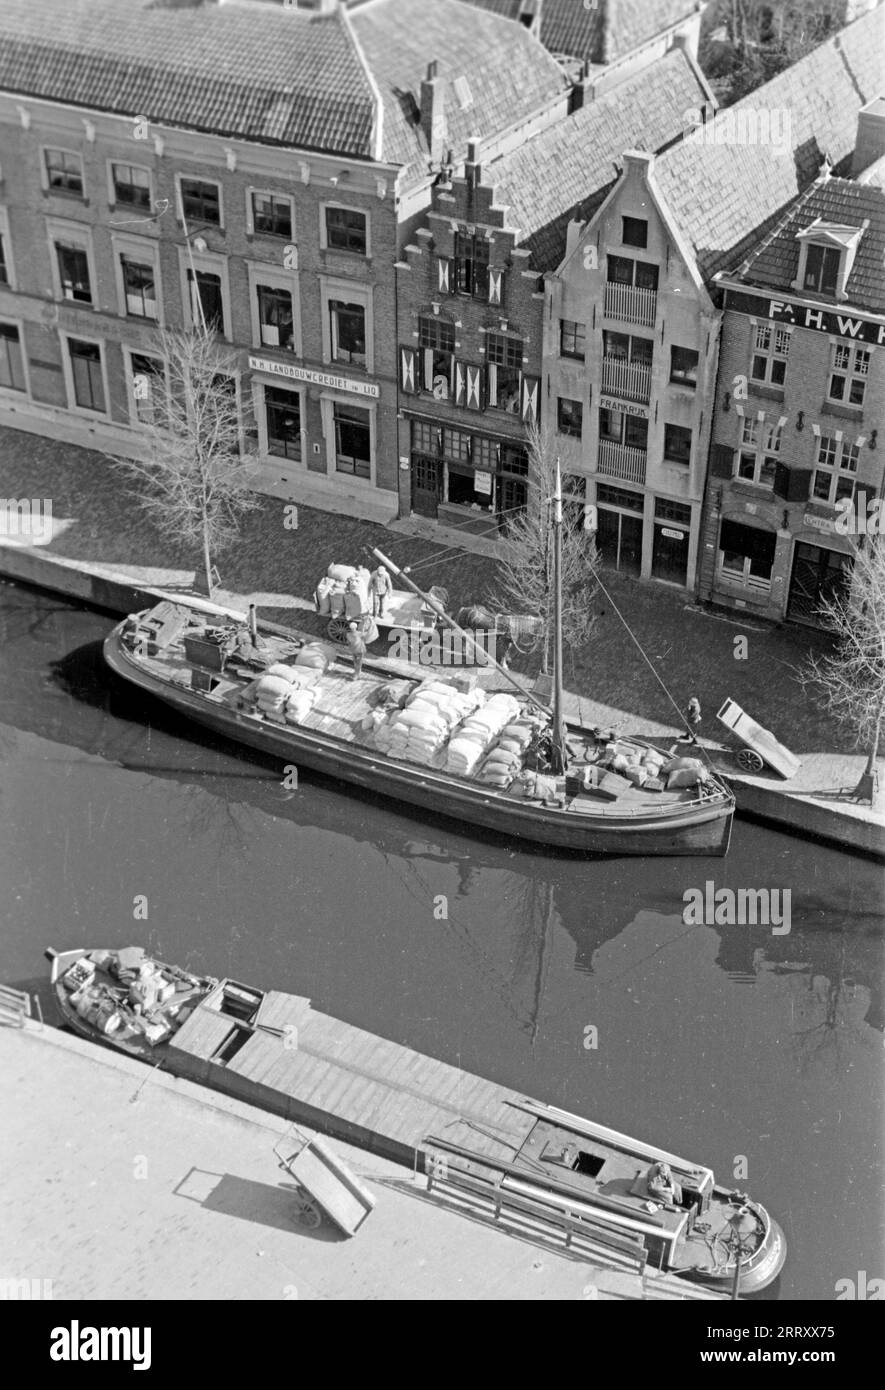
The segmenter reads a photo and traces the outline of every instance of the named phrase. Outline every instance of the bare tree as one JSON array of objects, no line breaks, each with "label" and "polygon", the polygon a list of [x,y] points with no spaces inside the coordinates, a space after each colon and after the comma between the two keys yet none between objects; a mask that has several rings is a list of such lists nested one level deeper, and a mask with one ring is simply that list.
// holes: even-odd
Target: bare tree
[{"label": "bare tree", "polygon": [[854,564],[850,587],[847,591],[825,600],[819,609],[822,619],[834,636],[835,650],[831,655],[810,658],[800,673],[800,682],[814,690],[820,703],[853,738],[856,746],[867,752],[868,758],[864,773],[853,793],[857,798],[880,804],[877,763],[879,743],[885,721],[885,548],[878,537],[872,537],[863,549],[854,546]]},{"label": "bare tree", "polygon": [[237,536],[241,517],[261,504],[249,487],[251,470],[240,454],[241,420],[236,391],[235,359],[221,348],[211,327],[202,322],[185,331],[158,330],[156,345],[166,370],[166,382],[159,376],[135,376],[136,397],[146,402],[147,447],[143,458],[116,460],[135,484],[138,501],[163,534],[200,548],[205,593],[213,593],[214,558]]},{"label": "bare tree", "polygon": [[[553,546],[550,510],[559,458],[550,443],[549,434],[533,427],[529,432],[528,502],[525,510],[509,519],[500,547],[498,591],[492,601],[498,608],[539,618],[539,633],[532,644],[542,652],[542,671],[547,674],[553,633],[554,599]],[[564,514],[561,573],[563,638],[565,646],[578,647],[587,640],[595,620],[592,608],[597,557],[593,536],[583,525],[583,504],[568,503],[568,486],[564,487]]]},{"label": "bare tree", "polygon": [[[714,76],[730,76],[726,105],[739,99],[802,58],[841,26],[843,20],[840,6],[832,0],[726,0],[716,0],[705,12],[699,57],[702,67]],[[724,29],[728,36],[730,56],[724,56],[715,41]]]}]

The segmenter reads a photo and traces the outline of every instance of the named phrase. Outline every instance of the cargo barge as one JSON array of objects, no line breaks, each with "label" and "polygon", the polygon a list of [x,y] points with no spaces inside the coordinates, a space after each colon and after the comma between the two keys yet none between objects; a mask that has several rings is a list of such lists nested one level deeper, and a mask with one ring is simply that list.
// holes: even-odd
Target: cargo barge
[{"label": "cargo barge", "polygon": [[62,1021],[83,1037],[135,1054],[154,1065],[350,1143],[362,1146],[454,1188],[466,1201],[491,1192],[496,1208],[530,1210],[534,1220],[587,1240],[591,1246],[720,1290],[760,1291],[777,1279],[786,1257],[784,1233],[762,1205],[717,1183],[710,1169],[556,1107],[533,1101],[494,1083],[323,1014],[306,997],[193,975],[154,962],[137,947],[119,951],[79,949],[48,953],[54,995]]}]

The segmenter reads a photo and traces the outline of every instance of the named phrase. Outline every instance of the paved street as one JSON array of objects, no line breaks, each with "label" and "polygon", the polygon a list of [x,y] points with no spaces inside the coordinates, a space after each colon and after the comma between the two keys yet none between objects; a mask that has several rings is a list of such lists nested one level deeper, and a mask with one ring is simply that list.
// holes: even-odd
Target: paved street
[{"label": "paved street", "polygon": [[[605,570],[604,581],[656,670],[683,710],[691,694],[701,699],[704,737],[718,742],[721,732],[714,715],[727,695],[735,699],[800,755],[825,752],[851,753],[850,743],[797,684],[793,674],[810,650],[822,650],[826,640],[810,630],[739,622],[699,610],[684,592],[656,583],[642,583]],[[374,545],[385,549],[398,564],[422,565],[415,577],[447,587],[453,607],[476,600],[494,603],[495,565],[491,559],[409,535],[415,523],[396,523],[390,527],[299,506],[297,531],[284,527],[284,501],[268,498],[245,519],[240,540],[218,562],[224,586],[216,601],[236,605],[246,594],[256,599],[267,617],[291,622],[294,609],[313,608],[311,597],[317,581],[331,561],[358,563]],[[14,430],[0,428],[0,495],[52,498],[55,533],[47,552],[123,572],[146,584],[186,590],[192,588],[195,558],[156,532],[127,492],[106,456]],[[679,728],[677,714],[602,593],[598,593],[596,628],[585,651],[565,653],[565,685],[592,703],[599,719],[658,733]],[[748,637],[747,660],[735,659],[737,635]],[[513,669],[534,674],[532,658]]]}]

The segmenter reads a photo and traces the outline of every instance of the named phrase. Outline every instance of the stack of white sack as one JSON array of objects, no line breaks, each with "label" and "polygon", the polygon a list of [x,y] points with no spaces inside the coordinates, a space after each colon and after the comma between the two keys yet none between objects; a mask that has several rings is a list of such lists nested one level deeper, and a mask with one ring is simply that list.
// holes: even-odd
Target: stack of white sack
[{"label": "stack of white sack", "polygon": [[445,742],[449,731],[445,720],[431,706],[413,706],[395,712],[388,724],[387,750],[391,756],[427,765]]},{"label": "stack of white sack", "polygon": [[319,582],[315,595],[315,602],[319,613],[339,617],[354,618],[369,610],[369,587],[370,573],[367,568],[334,563],[329,566],[326,576]]},{"label": "stack of white sack", "polygon": [[462,777],[471,775],[480,759],[505,726],[519,714],[520,707],[515,698],[505,693],[498,693],[487,699],[482,706],[465,720],[449,743],[446,769]]},{"label": "stack of white sack", "polygon": [[407,708],[417,710],[426,710],[439,716],[445,721],[447,729],[451,731],[485,702],[485,692],[481,689],[476,689],[470,692],[462,692],[449,683],[439,680],[432,680],[421,685],[407,702]]},{"label": "stack of white sack", "polygon": [[319,692],[315,686],[306,686],[301,688],[295,688],[285,703],[284,712],[286,722],[293,724],[300,724],[304,722],[316,703]]},{"label": "stack of white sack", "polygon": [[290,695],[296,687],[286,675],[265,673],[259,680],[255,688],[255,697],[258,710],[267,717],[281,722],[285,720],[284,707]]}]

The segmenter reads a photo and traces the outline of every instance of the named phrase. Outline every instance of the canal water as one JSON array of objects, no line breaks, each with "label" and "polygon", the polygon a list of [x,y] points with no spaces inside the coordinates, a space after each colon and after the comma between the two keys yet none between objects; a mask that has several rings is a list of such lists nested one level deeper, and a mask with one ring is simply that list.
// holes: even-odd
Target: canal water
[{"label": "canal water", "polygon": [[[101,663],[100,643],[113,621],[48,596],[0,585],[0,911],[0,981],[45,993],[44,946],[145,944],[163,958],[209,973],[309,995],[320,1010],[714,1167],[719,1180],[748,1190],[774,1212],[787,1232],[790,1259],[773,1297],[833,1300],[838,1280],[885,1276],[881,1196],[883,1146],[882,867],[738,820],[728,859],[579,861],[469,836],[304,772],[297,791],[283,787],[280,766],[217,740],[110,677]],[[790,933],[761,926],[689,926],[683,922],[683,894],[712,880],[719,887],[791,890]],[[141,895],[147,900],[147,921],[134,918]]]}]

